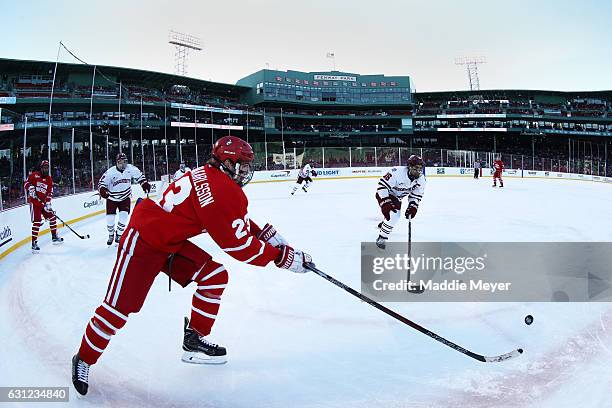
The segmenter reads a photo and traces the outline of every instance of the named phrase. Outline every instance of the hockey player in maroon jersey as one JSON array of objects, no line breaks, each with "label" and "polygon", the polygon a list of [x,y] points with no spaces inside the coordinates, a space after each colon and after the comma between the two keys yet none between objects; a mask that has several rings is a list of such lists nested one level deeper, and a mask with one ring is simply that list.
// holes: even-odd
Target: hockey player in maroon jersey
[{"label": "hockey player in maroon jersey", "polygon": [[43,160],[40,165],[40,169],[32,172],[28,177],[24,184],[24,188],[26,192],[27,198],[30,208],[32,227],[31,242],[32,253],[37,253],[41,250],[38,244],[38,234],[43,222],[43,217],[49,221],[50,228],[52,235],[52,243],[58,245],[63,242],[63,238],[58,236],[56,224],[56,217],[51,205],[53,182],[52,178],[49,174],[49,161]]},{"label": "hockey player in maroon jersey", "polygon": [[242,188],[252,177],[253,150],[249,144],[237,137],[226,136],[216,142],[212,150],[212,157],[206,165],[193,170],[169,185],[159,203],[144,198],[136,207],[126,230],[121,239],[114,268],[104,299],[88,323],[79,349],[72,361],[72,381],[78,393],[87,394],[89,367],[97,362],[113,335],[124,326],[130,313],[139,312],[155,277],[162,271],[183,287],[195,281],[197,287],[192,299],[191,318],[184,321],[183,362],[199,364],[218,364],[226,362],[226,349],[211,342],[208,338],[218,313],[223,292],[228,282],[228,273],[223,265],[214,261],[211,255],[188,240],[205,232],[227,253],[236,259],[251,265],[264,266],[273,261],[277,267],[300,273],[308,272],[304,264],[311,261],[311,256],[294,248],[268,223],[261,229],[250,219],[247,210],[248,202]]},{"label": "hockey player in maroon jersey", "polygon": [[[132,180],[136,180],[142,187],[144,193],[149,194],[151,187],[144,174],[135,166],[127,162],[127,157],[125,153],[119,153],[116,158],[116,165],[110,168],[101,176],[98,186],[100,197],[106,199],[106,215],[108,235],[107,245],[112,245],[114,241],[118,244],[125,229],[127,224],[131,205],[131,188]],[[118,212],[117,226],[115,230],[115,219]]]},{"label": "hockey player in maroon jersey", "polygon": [[503,187],[503,183],[502,174],[504,168],[504,164],[500,157],[494,161],[493,166],[494,171],[493,178],[493,187],[497,187],[496,186],[497,179],[499,179],[500,185],[500,187]]}]

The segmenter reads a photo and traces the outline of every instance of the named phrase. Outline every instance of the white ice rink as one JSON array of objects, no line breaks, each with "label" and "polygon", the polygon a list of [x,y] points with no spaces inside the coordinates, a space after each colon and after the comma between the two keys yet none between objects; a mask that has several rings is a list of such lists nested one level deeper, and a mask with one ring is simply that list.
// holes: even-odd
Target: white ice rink
[{"label": "white ice rink", "polygon": [[[299,275],[272,267],[262,269],[238,264],[220,251],[205,235],[194,240],[226,265],[231,275],[212,338],[228,348],[229,363],[222,366],[194,366],[180,362],[183,316],[188,315],[193,288],[182,289],[175,284],[169,294],[167,276],[159,275],[144,306],[113,339],[98,364],[90,369],[90,391],[85,399],[77,399],[72,388],[70,405],[117,407],[275,407],[612,407],[612,304],[396,303],[386,305],[458,344],[485,355],[501,354],[522,346],[526,352],[517,359],[497,364],[484,364],[471,359],[415,331],[353,297],[314,274]],[[105,292],[117,249],[106,247],[105,219],[101,216],[74,226],[93,238],[83,242],[64,229],[64,246],[51,247],[48,235],[42,238],[41,254],[33,257],[25,246],[0,262],[0,386],[70,386],[70,359],[78,348],[84,328]],[[612,186],[599,183],[559,180],[506,179],[506,190],[491,189],[491,179],[429,178],[424,200],[413,224],[413,239],[420,241],[612,241]],[[379,211],[374,196],[376,179],[315,181],[308,194],[289,195],[290,183],[248,185],[251,218],[263,225],[269,220],[294,246],[311,253],[319,268],[359,289],[360,242],[375,240]],[[406,241],[406,220],[399,222],[390,240]],[[536,321],[529,327],[523,321],[525,314],[532,314]]]}]

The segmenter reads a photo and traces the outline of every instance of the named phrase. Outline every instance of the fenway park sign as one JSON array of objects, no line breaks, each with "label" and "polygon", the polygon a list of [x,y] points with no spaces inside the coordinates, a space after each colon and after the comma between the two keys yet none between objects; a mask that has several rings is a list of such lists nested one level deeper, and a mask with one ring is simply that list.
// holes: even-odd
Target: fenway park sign
[{"label": "fenway park sign", "polygon": [[356,82],[358,79],[354,76],[332,75],[314,75],[314,80],[335,81],[347,81]]}]

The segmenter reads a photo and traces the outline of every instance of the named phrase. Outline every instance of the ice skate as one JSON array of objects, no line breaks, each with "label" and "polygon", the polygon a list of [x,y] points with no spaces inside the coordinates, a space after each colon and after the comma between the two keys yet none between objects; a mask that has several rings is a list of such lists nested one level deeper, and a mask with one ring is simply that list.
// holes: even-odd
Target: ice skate
[{"label": "ice skate", "polygon": [[205,336],[201,336],[189,326],[189,319],[185,316],[184,325],[184,339],[182,347],[184,351],[182,358],[183,362],[194,364],[223,364],[227,362],[226,349],[223,347],[209,341]]},{"label": "ice skate", "polygon": [[381,250],[385,250],[386,248],[386,244],[387,238],[384,237],[379,235],[379,236],[376,241],[376,246]]},{"label": "ice skate", "polygon": [[53,234],[52,237],[52,244],[55,245],[59,245],[63,244],[64,240],[64,239],[57,234]]},{"label": "ice skate", "polygon": [[75,354],[72,359],[72,381],[73,385],[77,392],[81,395],[86,395],[88,390],[88,381],[89,365],[79,358],[78,354]]}]

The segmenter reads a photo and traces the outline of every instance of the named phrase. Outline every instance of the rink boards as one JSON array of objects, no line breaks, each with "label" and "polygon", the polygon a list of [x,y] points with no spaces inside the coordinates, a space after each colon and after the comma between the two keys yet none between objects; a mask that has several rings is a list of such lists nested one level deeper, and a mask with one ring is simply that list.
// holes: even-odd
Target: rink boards
[{"label": "rink boards", "polygon": [[[23,205],[0,213],[0,260],[18,248],[29,243],[31,234],[30,210],[28,205]],[[53,200],[53,207],[59,216],[67,222],[72,224],[104,213],[104,201],[98,196],[97,192],[88,192],[58,198]],[[586,181],[612,183],[612,178],[607,177],[545,171],[504,169],[504,177],[515,178],[532,178]],[[317,176],[314,180],[326,179],[377,178],[384,174],[390,167],[366,167],[362,168],[317,168]],[[292,182],[296,180],[299,169],[290,170],[262,171],[255,173],[252,183],[282,182]],[[427,177],[473,177],[473,168],[427,167],[425,172]],[[168,184],[163,181],[152,182],[151,197],[155,197]],[[133,186],[133,200],[145,196],[140,186]],[[482,169],[482,177],[492,175],[491,169]],[[40,231],[41,239],[46,239],[45,235],[49,233],[49,228]],[[64,229],[62,234],[70,234],[68,230]],[[61,228],[59,220],[57,225]]]}]

